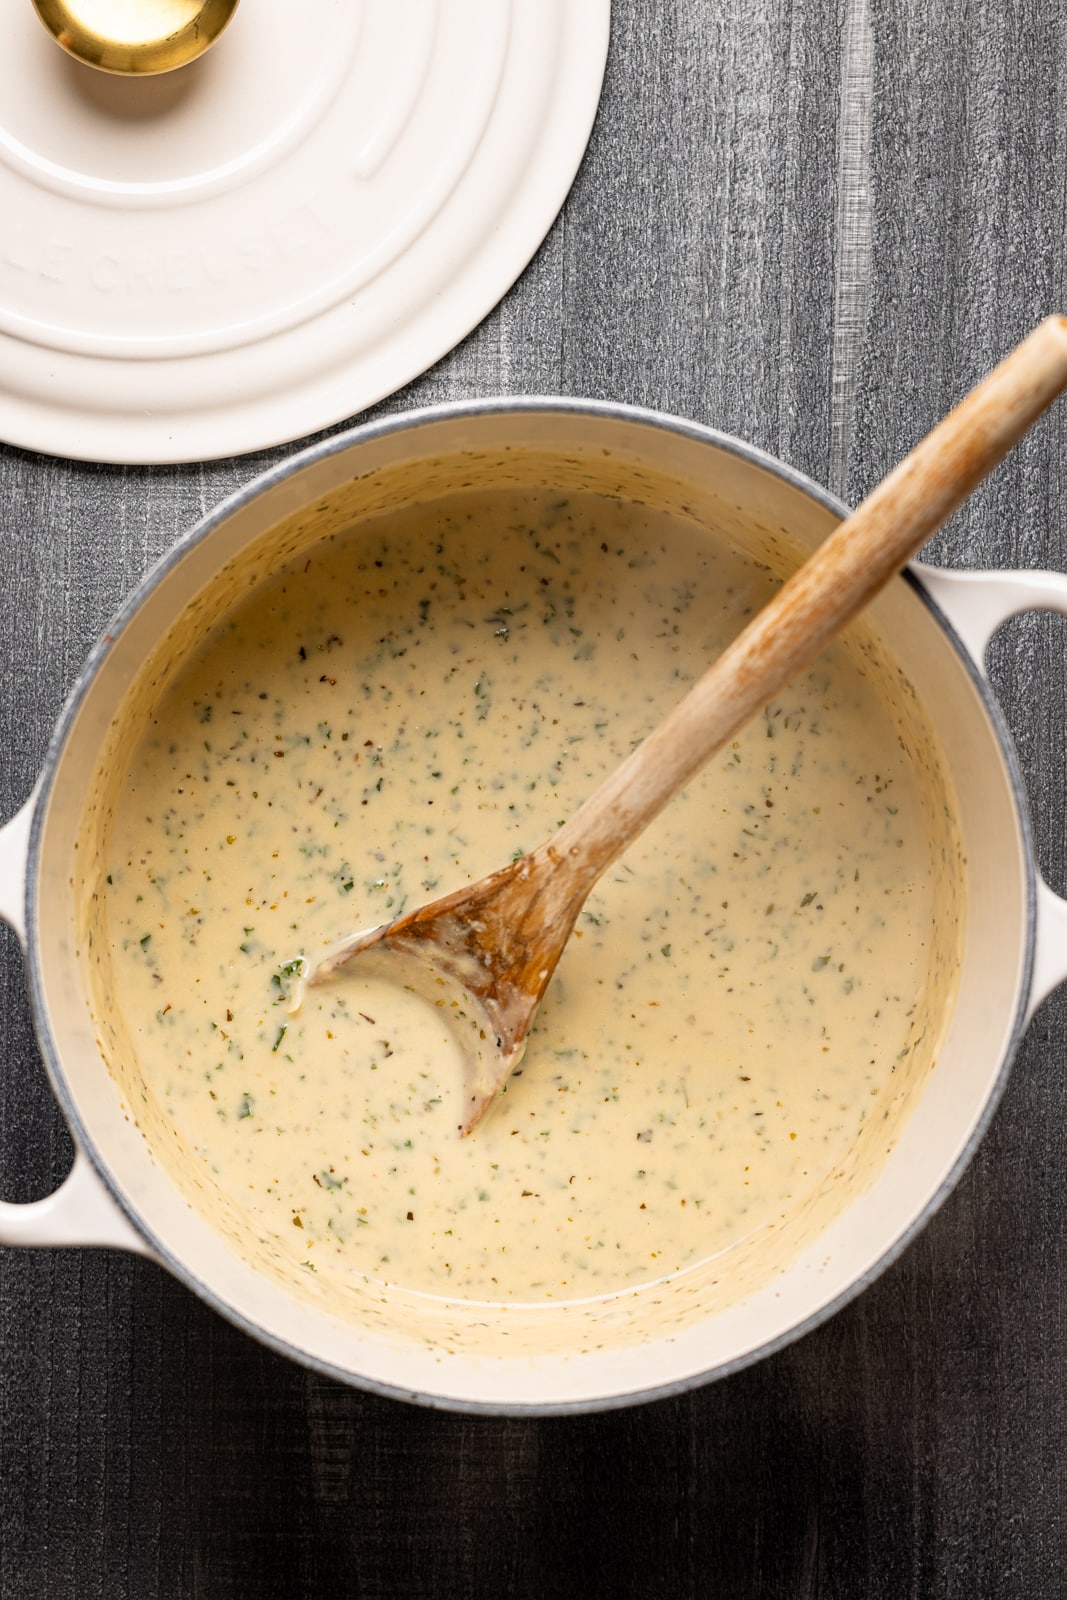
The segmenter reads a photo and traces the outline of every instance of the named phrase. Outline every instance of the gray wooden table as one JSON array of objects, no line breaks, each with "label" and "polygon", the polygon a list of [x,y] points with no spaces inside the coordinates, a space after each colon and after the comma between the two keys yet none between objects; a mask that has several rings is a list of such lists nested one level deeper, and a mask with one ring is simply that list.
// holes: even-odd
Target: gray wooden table
[{"label": "gray wooden table", "polygon": [[[5,1600],[265,1596],[859,1596],[1062,1597],[1067,1583],[1066,1002],[1057,994],[1036,1017],[991,1131],[964,1181],[919,1240],[856,1304],[774,1359],[687,1397],[600,1417],[518,1421],[435,1414],[354,1393],[272,1356],[222,1322],[152,1265],[102,1252],[0,1252],[0,1592]],[[503,391],[606,395],[680,413],[749,438],[854,500],[1042,313],[1067,307],[1067,7],[1043,0],[616,0],[607,88],[588,155],[562,216],[521,282],[459,350],[382,409]],[[95,468],[0,449],[1,816],[27,795],[63,698],[95,634],[137,578],[199,514],[282,453],[172,469]],[[992,667],[1031,789],[1041,866],[1055,888],[1066,888],[1067,638],[1062,620],[1023,618],[997,639]],[[1061,405],[941,537],[935,556],[958,564],[1067,567],[1067,415]],[[2,1196],[23,1201],[46,1194],[68,1166],[71,1150],[36,1056],[15,940],[0,934]]]}]

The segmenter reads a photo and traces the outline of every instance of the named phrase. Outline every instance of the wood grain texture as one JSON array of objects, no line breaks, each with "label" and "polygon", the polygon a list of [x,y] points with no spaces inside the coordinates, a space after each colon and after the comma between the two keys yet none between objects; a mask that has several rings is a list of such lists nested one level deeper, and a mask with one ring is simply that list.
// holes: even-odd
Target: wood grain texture
[{"label": "wood grain texture", "polygon": [[[1037,1015],[990,1133],[960,1186],[924,1233],[869,1291],[824,1327],[757,1368],[682,1398],[605,1416],[523,1421],[445,1416],[367,1397],[293,1367],[238,1334],[153,1266],[104,1252],[0,1252],[0,1594],[7,1600],[390,1596],[840,1597],[1059,1600],[1067,1580],[1067,1085],[1067,1004],[1057,994]],[[563,215],[521,281],[463,346],[383,408],[495,392],[591,393],[669,409],[742,435],[857,499],[1045,311],[1067,307],[1067,11],[1031,0],[615,0],[608,82],[591,146]],[[28,793],[60,705],[98,628],[146,568],[200,513],[282,453],[169,470],[85,467],[0,449],[0,558],[6,590],[0,687],[0,816]],[[1020,618],[996,640],[991,666],[1031,790],[1040,863],[1056,888],[1067,888],[1067,629],[1061,619]],[[1061,406],[937,539],[933,558],[962,565],[1067,566],[1067,419]],[[0,1182],[5,1199],[45,1194],[68,1165],[71,1151],[37,1060],[15,941],[0,933]]]}]

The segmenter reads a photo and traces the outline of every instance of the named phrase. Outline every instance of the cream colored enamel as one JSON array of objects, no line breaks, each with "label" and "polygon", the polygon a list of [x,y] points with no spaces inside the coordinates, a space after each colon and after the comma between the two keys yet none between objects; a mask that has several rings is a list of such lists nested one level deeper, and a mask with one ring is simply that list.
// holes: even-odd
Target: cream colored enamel
[{"label": "cream colored enamel", "polygon": [[[119,759],[98,814],[115,812],[102,902],[111,957],[93,966],[102,1040],[131,1108],[187,1195],[254,1264],[357,1324],[399,1319],[408,1295],[440,1296],[442,1345],[544,1349],[574,1344],[573,1316],[595,1320],[599,1338],[627,1337],[630,1290],[653,1283],[662,1326],[738,1299],[782,1266],[877,1173],[934,1061],[957,964],[961,898],[951,798],[920,707],[871,634],[859,628],[794,685],[676,801],[593,893],[547,998],[521,1074],[471,1139],[457,1138],[460,1054],[439,1011],[349,972],[289,1016],[279,965],[488,871],[550,833],[701,671],[779,582],[762,556],[734,550],[689,519],[603,496],[523,490],[457,498],[387,516],[305,550],[212,631],[176,676],[189,633],[159,653],[158,687],[140,686],[127,710],[141,743]],[[513,1313],[490,1332],[447,1313],[447,1301],[508,1303]],[[570,1330],[525,1309],[573,1304]]]}]

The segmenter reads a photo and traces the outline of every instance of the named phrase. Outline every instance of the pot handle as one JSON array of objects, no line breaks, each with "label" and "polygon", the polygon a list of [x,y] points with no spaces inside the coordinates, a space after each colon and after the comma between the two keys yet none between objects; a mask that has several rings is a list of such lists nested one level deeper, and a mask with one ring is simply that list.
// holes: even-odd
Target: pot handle
[{"label": "pot handle", "polygon": [[[913,562],[912,568],[925,590],[942,611],[983,674],[985,654],[992,635],[1003,622],[1024,611],[1043,610],[1067,615],[1067,575],[1050,571],[955,571]],[[1027,1023],[1048,994],[1067,978],[1067,902],[1037,876],[1035,958],[1026,1019]]]},{"label": "pot handle", "polygon": [[[0,1201],[0,1244],[15,1246],[111,1246],[147,1256],[152,1253],[115,1202],[84,1152],[76,1144],[73,1168],[58,1189],[42,1200],[23,1204]],[[26,943],[25,908],[26,872],[33,815],[38,796],[36,787],[28,800],[0,831],[0,917],[11,926],[24,950]]]}]

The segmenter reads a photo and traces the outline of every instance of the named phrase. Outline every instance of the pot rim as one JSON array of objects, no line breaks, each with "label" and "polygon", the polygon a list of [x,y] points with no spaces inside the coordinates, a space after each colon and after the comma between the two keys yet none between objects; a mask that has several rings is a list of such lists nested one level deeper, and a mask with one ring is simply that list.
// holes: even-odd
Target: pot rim
[{"label": "pot rim", "polygon": [[111,1199],[160,1264],[215,1312],[266,1347],[319,1374],[371,1394],[464,1414],[543,1416],[594,1413],[676,1396],[732,1375],[781,1350],[823,1324],[856,1298],[896,1261],[942,1205],[970,1163],[1000,1103],[1027,1023],[1034,965],[1037,915],[1036,862],[1027,796],[1011,736],[989,684],[956,630],[909,565],[901,575],[951,642],[991,724],[1009,782],[1021,840],[1025,880],[1025,945],[1018,999],[1007,1045],[980,1115],[958,1155],[918,1215],[866,1271],[805,1319],[735,1358],[672,1381],[619,1393],[556,1401],[511,1402],[468,1399],[411,1389],[367,1376],[302,1349],[245,1315],[200,1279],[157,1238],[149,1222],[126,1201],[76,1107],[51,1030],[38,953],[37,884],[44,822],[68,736],[89,690],[119,636],[153,590],[226,520],[276,485],[352,447],[440,421],[504,414],[573,414],[640,425],[680,435],[735,456],[791,486],[842,519],[850,513],[846,503],[800,471],[756,446],[712,427],[649,408],[611,401],[548,395],[449,401],[397,412],[352,426],[304,448],[253,478],[206,513],[171,546],[134,587],[96,641],[77,676],[57,720],[40,770],[26,865],[25,910],[27,983],[37,1041],[52,1089],[70,1132]]}]

